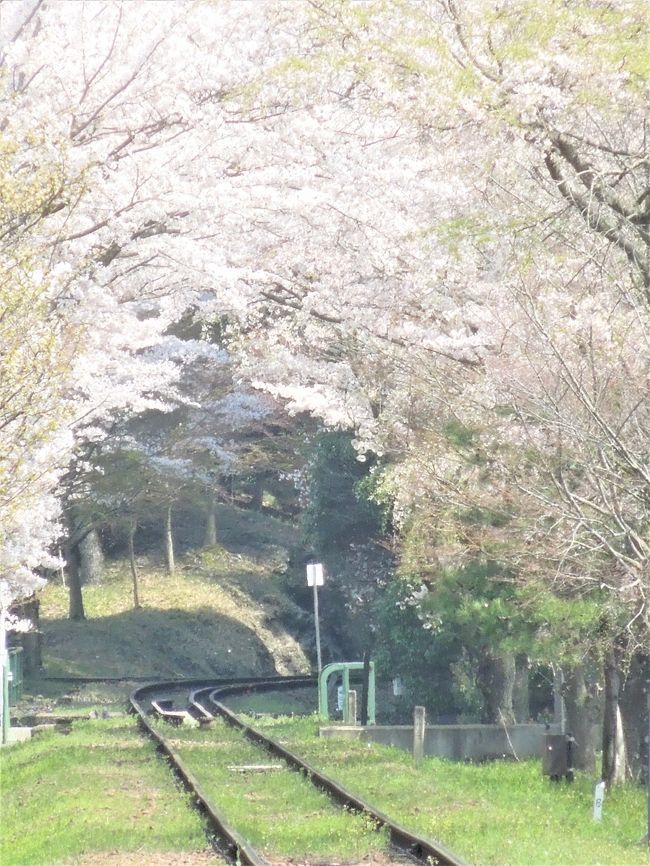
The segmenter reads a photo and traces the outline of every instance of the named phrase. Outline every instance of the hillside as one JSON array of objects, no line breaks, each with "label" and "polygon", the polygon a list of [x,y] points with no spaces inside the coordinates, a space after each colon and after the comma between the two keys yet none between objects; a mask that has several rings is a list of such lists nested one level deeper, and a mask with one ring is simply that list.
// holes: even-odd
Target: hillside
[{"label": "hillside", "polygon": [[[161,564],[146,556],[139,559],[141,609],[133,610],[129,564],[120,560],[107,564],[102,581],[83,587],[87,620],[74,623],[67,618],[67,591],[62,584],[51,582],[41,594],[44,676],[164,678],[302,673],[311,668],[303,646],[310,642],[312,625],[310,616],[290,597],[290,585],[298,579],[289,566],[292,555],[297,555],[298,533],[294,527],[275,518],[223,505],[219,510],[219,544],[211,548],[189,552],[179,558],[175,575],[167,575]],[[40,678],[28,684],[27,692],[50,694],[53,688]]]}]

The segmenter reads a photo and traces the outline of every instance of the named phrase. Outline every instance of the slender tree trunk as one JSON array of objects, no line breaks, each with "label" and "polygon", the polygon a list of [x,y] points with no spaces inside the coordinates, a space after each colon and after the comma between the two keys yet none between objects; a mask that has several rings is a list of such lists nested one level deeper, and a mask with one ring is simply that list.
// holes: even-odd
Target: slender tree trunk
[{"label": "slender tree trunk", "polygon": [[134,539],[137,528],[137,521],[133,520],[129,528],[128,543],[130,568],[132,577],[133,599],[133,604],[135,609],[141,608],[139,593],[139,581],[134,548]]},{"label": "slender tree trunk", "polygon": [[513,708],[516,721],[524,724],[530,720],[530,697],[529,684],[530,662],[528,655],[524,653],[518,653],[515,659],[515,674],[513,692]]},{"label": "slender tree trunk", "polygon": [[206,522],[204,542],[204,547],[211,547],[217,545],[216,520],[216,501],[213,496],[209,501],[206,512]]},{"label": "slender tree trunk", "polygon": [[85,620],[85,613],[82,592],[80,577],[80,567],[78,550],[77,545],[67,542],[65,546],[65,557],[67,565],[69,600],[69,618],[72,620]]},{"label": "slender tree trunk", "polygon": [[554,722],[558,727],[560,733],[566,733],[566,714],[565,691],[565,681],[564,672],[562,668],[556,665],[553,669],[553,694]]},{"label": "slender tree trunk", "polygon": [[78,548],[80,563],[80,581],[83,586],[89,583],[95,583],[101,581],[104,563],[104,558],[99,537],[97,530],[93,528],[78,542]]},{"label": "slender tree trunk", "polygon": [[618,654],[614,648],[608,652],[605,661],[605,700],[602,749],[602,777],[608,787],[624,782],[626,777],[626,755],[621,713],[619,703],[622,679]]},{"label": "slender tree trunk", "polygon": [[592,736],[595,722],[600,714],[598,702],[590,693],[586,684],[584,666],[578,665],[567,670],[564,691],[565,697],[567,733],[571,734],[575,741],[573,749],[573,761],[575,769],[581,770],[593,773],[596,765],[595,743]]},{"label": "slender tree trunk", "polygon": [[513,708],[513,691],[515,676],[515,659],[513,654],[505,653],[499,656],[492,655],[487,649],[480,658],[477,673],[477,684],[483,697],[483,708],[482,719],[484,723],[504,724],[508,725],[513,724],[515,720]]},{"label": "slender tree trunk", "polygon": [[620,706],[623,722],[629,773],[636,779],[641,779],[645,771],[644,760],[646,753],[646,739],[648,730],[646,688],[650,682],[650,654],[635,654],[631,661],[620,696]]},{"label": "slender tree trunk", "polygon": [[169,575],[173,575],[175,571],[175,565],[174,548],[172,528],[172,505],[171,503],[167,506],[165,529],[165,555],[167,570]]},{"label": "slender tree trunk", "polygon": [[256,477],[253,482],[251,496],[251,507],[256,510],[261,510],[263,501],[264,485],[264,479],[261,477]]}]

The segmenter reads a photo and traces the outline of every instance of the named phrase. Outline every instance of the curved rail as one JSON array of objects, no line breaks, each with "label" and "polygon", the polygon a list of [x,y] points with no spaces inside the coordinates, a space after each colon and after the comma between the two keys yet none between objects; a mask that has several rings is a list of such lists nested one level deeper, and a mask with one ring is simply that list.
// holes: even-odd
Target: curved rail
[{"label": "curved rail", "polygon": [[[155,696],[166,695],[171,690],[177,690],[181,684],[177,680],[158,683],[151,683],[133,691],[130,697],[130,708],[138,717],[138,721],[143,731],[154,740],[158,750],[165,756],[177,777],[192,796],[198,808],[205,817],[212,833],[210,840],[215,850],[227,856],[232,862],[246,866],[270,866],[267,862],[253,846],[230,825],[226,817],[208,798],[199,782],[164,736],[154,729],[148,718],[147,706],[158,705],[163,716],[178,716],[180,712],[160,703],[168,699]],[[209,680],[205,679],[184,681],[184,687],[196,688],[207,687],[211,689],[224,685],[224,681],[214,678]],[[243,678],[238,680],[242,688],[248,688],[254,680]],[[266,678],[276,680],[285,680],[291,678]]]},{"label": "curved rail", "polygon": [[[438,842],[416,834],[394,821],[387,815],[277,742],[243,721],[231,710],[222,703],[223,698],[248,691],[269,691],[292,688],[316,683],[313,677],[279,677],[172,681],[152,683],[137,689],[131,694],[130,701],[133,712],[137,713],[141,727],[156,743],[158,748],[167,758],[175,772],[192,795],[215,833],[225,841],[225,852],[234,860],[248,866],[269,866],[261,854],[229,824],[225,817],[203,792],[200,784],[163,735],[154,729],[147,717],[149,708],[170,721],[180,722],[189,715],[199,722],[207,722],[219,715],[233,726],[241,730],[245,737],[285,761],[290,768],[299,772],[343,807],[366,815],[378,826],[388,828],[391,845],[396,851],[428,866],[468,866],[467,862]],[[184,688],[186,697],[180,709],[168,696],[170,691],[177,692]],[[215,849],[224,853],[224,846],[212,839]]]},{"label": "curved rail", "polygon": [[[266,749],[271,754],[282,759],[293,769],[301,773],[343,807],[367,815],[379,827],[388,828],[391,843],[400,853],[407,854],[428,866],[470,866],[467,862],[438,842],[416,834],[396,822],[387,815],[279,743],[243,721],[231,710],[222,703],[220,699],[243,692],[242,686],[227,685],[215,688],[200,688],[193,691],[190,697],[192,704],[201,714],[212,715],[211,707],[230,724],[240,729],[246,738]],[[270,691],[278,688],[278,684],[260,682],[246,686],[249,691]],[[303,682],[294,682],[287,685],[308,685],[314,679],[307,679]]]}]

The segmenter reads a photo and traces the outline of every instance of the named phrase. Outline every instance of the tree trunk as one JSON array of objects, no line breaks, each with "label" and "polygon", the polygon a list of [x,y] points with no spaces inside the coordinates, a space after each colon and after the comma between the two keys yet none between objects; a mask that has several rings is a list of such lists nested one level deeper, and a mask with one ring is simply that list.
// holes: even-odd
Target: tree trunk
[{"label": "tree trunk", "polygon": [[640,779],[645,771],[644,762],[646,751],[646,739],[648,730],[646,689],[650,678],[650,655],[644,654],[634,654],[620,695],[620,706],[624,729],[628,769],[633,778]]},{"label": "tree trunk", "polygon": [[515,721],[513,706],[513,691],[515,676],[515,659],[513,654],[504,653],[500,656],[494,656],[487,649],[480,658],[477,673],[477,684],[483,698],[482,722],[489,723],[512,725]]},{"label": "tree trunk", "polygon": [[621,713],[619,703],[622,679],[618,654],[614,648],[608,652],[605,661],[605,700],[602,749],[602,777],[608,787],[624,782],[626,777],[626,756]]},{"label": "tree trunk", "polygon": [[65,556],[67,567],[69,598],[69,618],[72,620],[86,620],[81,586],[80,573],[80,563],[77,545],[67,542],[65,546]]},{"label": "tree trunk", "polygon": [[262,507],[264,488],[264,478],[260,476],[255,478],[252,484],[251,496],[251,500],[250,504],[252,508],[259,511]]},{"label": "tree trunk", "polygon": [[590,693],[586,684],[584,666],[578,665],[567,670],[564,691],[566,711],[566,721],[567,733],[571,734],[575,741],[573,748],[573,762],[575,769],[593,773],[596,765],[595,744],[593,738],[594,724],[600,714],[598,702]]},{"label": "tree trunk", "polygon": [[82,586],[87,584],[100,582],[103,574],[104,558],[99,537],[96,529],[92,529],[78,542],[78,549],[80,561],[80,581]]},{"label": "tree trunk", "polygon": [[25,675],[35,675],[42,667],[42,635],[40,629],[40,618],[39,614],[40,602],[35,594],[29,598],[10,607],[10,612],[22,619],[27,620],[30,624],[30,630],[19,634],[19,642],[23,649],[23,667]]},{"label": "tree trunk", "polygon": [[215,513],[216,503],[214,497],[212,497],[209,502],[206,511],[206,521],[204,543],[204,547],[211,547],[217,545],[216,520],[216,511]]},{"label": "tree trunk", "polygon": [[553,691],[554,723],[558,728],[560,733],[566,733],[566,714],[565,691],[565,680],[563,668],[555,665],[553,671],[554,676],[553,685]]},{"label": "tree trunk", "polygon": [[167,571],[169,575],[173,575],[175,571],[175,565],[174,548],[172,528],[172,505],[171,502],[168,506],[166,514],[165,533],[165,556]]},{"label": "tree trunk", "polygon": [[133,599],[133,603],[135,610],[141,607],[139,595],[139,583],[137,567],[134,548],[134,539],[137,528],[137,521],[134,520],[129,527],[128,544],[130,568],[132,577]]},{"label": "tree trunk", "polygon": [[530,722],[530,702],[529,681],[530,661],[528,655],[524,653],[518,653],[515,659],[515,674],[513,692],[513,708],[516,721],[522,723]]}]

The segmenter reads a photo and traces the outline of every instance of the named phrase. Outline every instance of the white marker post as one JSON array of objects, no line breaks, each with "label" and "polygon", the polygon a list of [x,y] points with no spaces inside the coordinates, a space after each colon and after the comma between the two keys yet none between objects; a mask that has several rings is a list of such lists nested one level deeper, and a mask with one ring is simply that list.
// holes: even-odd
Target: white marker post
[{"label": "white marker post", "polygon": [[323,567],[321,563],[311,563],[306,566],[307,574],[307,586],[313,586],[314,612],[316,640],[318,673],[319,677],[322,670],[320,635],[318,605],[318,586],[322,586],[324,582]]},{"label": "white marker post", "polygon": [[603,803],[605,795],[605,782],[603,781],[596,784],[594,797],[593,818],[594,821],[599,822],[602,820],[602,815]]}]

